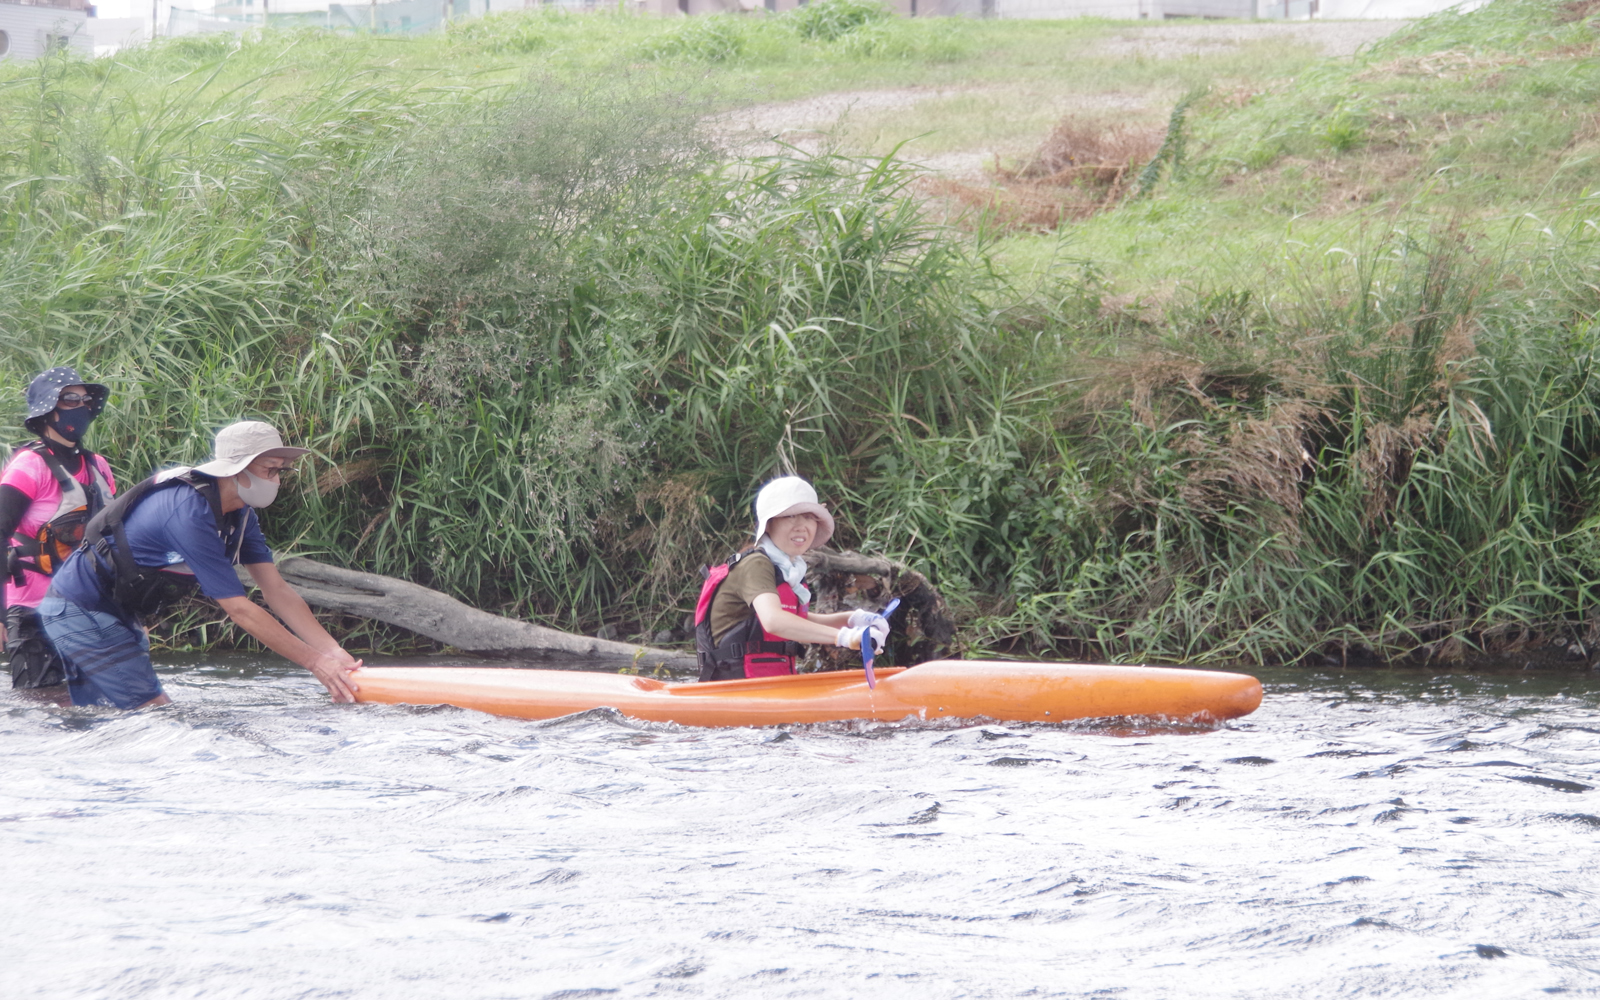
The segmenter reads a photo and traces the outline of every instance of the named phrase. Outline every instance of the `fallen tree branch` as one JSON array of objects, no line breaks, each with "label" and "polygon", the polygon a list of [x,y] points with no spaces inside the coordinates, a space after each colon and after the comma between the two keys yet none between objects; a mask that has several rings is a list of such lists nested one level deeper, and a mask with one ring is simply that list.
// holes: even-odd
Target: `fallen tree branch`
[{"label": "fallen tree branch", "polygon": [[[399,579],[336,567],[304,557],[287,557],[276,565],[293,589],[311,605],[389,623],[473,654],[500,658],[613,666],[696,668],[694,654],[582,636],[481,611],[441,592]],[[248,585],[253,584],[242,566],[239,577]]]},{"label": "fallen tree branch", "polygon": [[[482,611],[445,594],[414,583],[377,574],[340,568],[305,557],[287,557],[276,564],[283,577],[308,604],[401,627],[452,647],[478,655],[522,661],[686,670],[698,667],[693,654],[578,635]],[[949,651],[955,630],[942,598],[922,574],[890,559],[820,548],[806,555],[819,592],[814,605],[819,612],[872,604],[881,607],[892,597],[900,597],[902,604],[891,618],[898,663],[909,665],[940,657]],[[239,576],[248,586],[253,583],[242,566]]]}]

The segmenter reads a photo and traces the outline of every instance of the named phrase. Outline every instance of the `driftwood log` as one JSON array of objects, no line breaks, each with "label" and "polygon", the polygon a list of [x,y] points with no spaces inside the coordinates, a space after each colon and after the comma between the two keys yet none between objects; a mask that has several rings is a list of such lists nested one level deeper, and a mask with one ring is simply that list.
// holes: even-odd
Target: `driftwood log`
[{"label": "driftwood log", "polygon": [[[951,652],[955,629],[944,599],[922,574],[894,560],[820,547],[806,554],[808,583],[813,591],[813,609],[820,613],[857,608],[881,608],[897,597],[902,603],[890,617],[891,638],[887,657],[881,663],[908,666],[940,658]],[[820,656],[830,666],[842,668],[859,665],[859,653],[823,649]]]},{"label": "driftwood log", "polygon": [[[312,606],[392,624],[469,653],[505,659],[605,666],[694,670],[697,666],[693,652],[656,648],[574,634],[482,611],[440,592],[400,579],[336,567],[305,557],[287,557],[276,564],[286,581]],[[881,608],[897,596],[902,602],[890,619],[892,638],[884,664],[913,665],[948,654],[955,631],[944,601],[923,575],[893,560],[821,548],[807,554],[814,610],[823,613],[858,607]],[[856,652],[822,649],[819,655],[825,667],[848,668],[860,663]],[[240,566],[240,579],[250,586],[249,574]]]},{"label": "driftwood log", "polygon": [[[288,557],[276,564],[283,577],[310,605],[385,622],[409,630],[461,650],[479,655],[528,661],[543,661],[646,668],[692,669],[697,665],[692,652],[673,651],[578,635],[485,612],[432,589],[390,577],[335,567],[304,557]],[[240,567],[240,578],[250,585],[248,574]]]}]

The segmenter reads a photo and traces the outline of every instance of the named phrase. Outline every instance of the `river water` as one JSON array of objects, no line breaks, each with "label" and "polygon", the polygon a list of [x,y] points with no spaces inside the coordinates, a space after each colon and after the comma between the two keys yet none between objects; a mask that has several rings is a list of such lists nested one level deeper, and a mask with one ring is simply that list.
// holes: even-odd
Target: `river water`
[{"label": "river water", "polygon": [[1216,729],[1119,725],[875,724],[708,731],[632,721],[603,710],[540,724],[445,708],[332,705],[305,672],[244,657],[170,659],[163,679],[176,705],[138,713],[58,708],[15,693],[0,694],[0,900],[0,991],[5,997],[254,998],[991,997],[1218,998],[1600,996],[1600,880],[1594,874],[1600,828],[1600,677],[1266,671],[1266,700],[1257,714]]}]

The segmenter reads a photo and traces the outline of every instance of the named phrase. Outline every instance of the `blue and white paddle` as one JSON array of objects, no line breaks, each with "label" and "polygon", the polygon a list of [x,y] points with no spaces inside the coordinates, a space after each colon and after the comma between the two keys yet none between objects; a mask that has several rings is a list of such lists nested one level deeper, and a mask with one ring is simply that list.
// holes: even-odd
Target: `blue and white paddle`
[{"label": "blue and white paddle", "polygon": [[[873,666],[874,651],[870,625],[864,627],[861,643],[861,650],[865,674],[869,689],[875,689],[875,677]],[[900,602],[899,598],[894,598],[879,615],[886,619],[895,611]]]}]

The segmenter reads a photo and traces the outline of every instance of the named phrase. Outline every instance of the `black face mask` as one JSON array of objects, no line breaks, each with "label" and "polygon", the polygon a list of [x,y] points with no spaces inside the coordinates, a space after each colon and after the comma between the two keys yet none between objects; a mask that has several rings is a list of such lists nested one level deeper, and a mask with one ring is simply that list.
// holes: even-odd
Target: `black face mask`
[{"label": "black face mask", "polygon": [[94,412],[87,406],[81,406],[73,409],[53,411],[51,427],[62,437],[74,443],[79,441],[95,417]]}]

